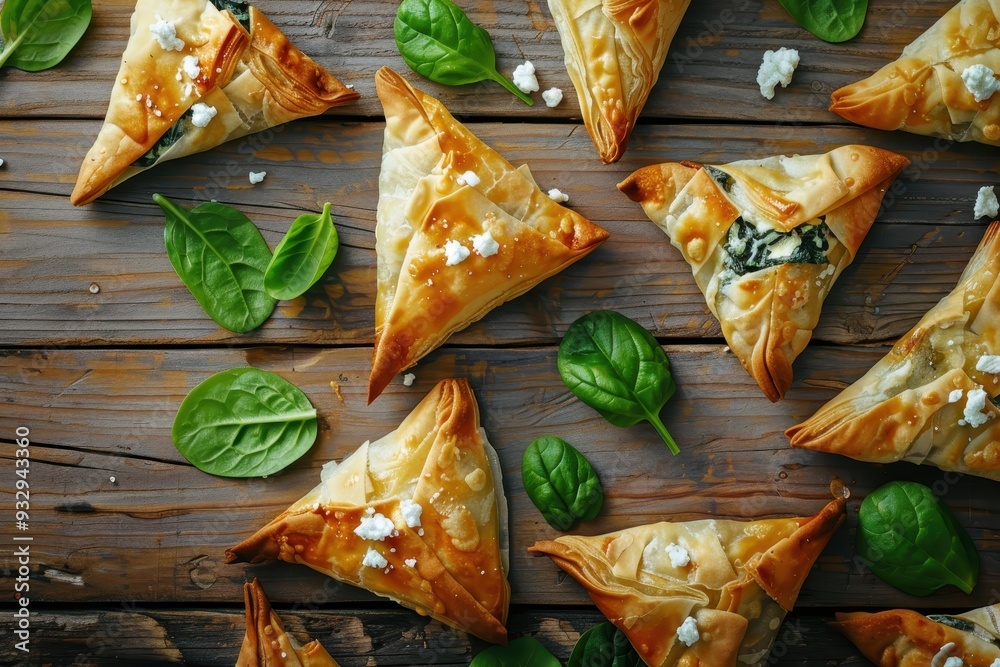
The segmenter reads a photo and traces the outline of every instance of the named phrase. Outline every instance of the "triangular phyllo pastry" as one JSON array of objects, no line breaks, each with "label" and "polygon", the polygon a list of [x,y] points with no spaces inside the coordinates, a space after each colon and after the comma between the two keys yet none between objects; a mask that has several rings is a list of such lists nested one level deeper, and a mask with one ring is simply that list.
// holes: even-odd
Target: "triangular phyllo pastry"
[{"label": "triangular phyllo pastry", "polygon": [[532,553],[549,555],[555,563],[583,585],[601,612],[626,635],[641,658],[651,667],[763,665],[786,612],[791,609],[814,562],[844,518],[848,491],[836,481],[832,487],[836,498],[814,517],[749,521],[706,520],[676,523],[664,522],[636,527],[601,536],[562,536],[554,540],[539,542],[529,549]]},{"label": "triangular phyllo pastry", "polygon": [[71,199],[74,206],[88,203],[122,181],[161,162],[208,150],[230,140],[299,118],[320,114],[332,107],[353,102],[360,96],[292,45],[287,38],[261,11],[238,0],[138,0],[131,21],[131,33],[112,92],[106,119],[92,148],[84,159]]},{"label": "triangular phyllo pastry", "polygon": [[604,164],[617,162],[624,153],[630,135],[664,64],[670,45],[691,0],[549,0],[549,6],[562,42],[567,70],[577,93],[584,122]]},{"label": "triangular phyllo pastry", "polygon": [[959,665],[966,667],[991,667],[1000,661],[1000,605],[992,605],[956,615],[923,615],[914,611],[901,609],[870,613],[837,613],[837,620],[830,625],[850,639],[869,660],[879,667],[919,666],[948,667]]},{"label": "triangular phyllo pastry", "polygon": [[376,75],[376,88],[387,118],[379,186],[376,233],[377,269],[376,334],[369,391],[369,403],[379,395],[395,374],[411,366],[454,333],[588,254],[607,238],[607,231],[559,204],[540,190],[525,167],[516,169],[451,116],[440,102],[414,89],[394,71],[383,67]]},{"label": "triangular phyllo pastry", "polygon": [[316,639],[302,646],[286,632],[279,616],[273,611],[265,594],[257,579],[250,583],[245,583],[244,588],[244,597],[246,609],[246,632],[239,656],[235,667],[340,667],[337,663]]},{"label": "triangular phyllo pastry", "polygon": [[1000,412],[996,404],[1000,388],[1000,223],[994,223],[989,228],[953,291],[932,308],[869,372],[822,407],[808,420],[787,430],[792,446],[841,454],[860,460],[885,463],[903,460],[1000,480]]},{"label": "triangular phyllo pastry", "polygon": [[740,161],[718,167],[688,163],[655,165],[639,169],[617,187],[642,206],[648,217],[667,234],[689,264],[711,312],[717,317],[730,348],[770,400],[778,401],[792,384],[792,362],[806,346],[819,319],[823,303],[836,279],[854,258],[878,212],[882,198],[894,178],[909,163],[906,157],[868,146],[847,145],[825,154]]},{"label": "triangular phyllo pastry", "polygon": [[490,642],[505,644],[509,589],[506,573],[508,548],[507,515],[498,460],[481,427],[475,397],[465,380],[442,380],[391,434],[363,446],[341,462],[324,465],[319,485],[250,538],[226,551],[227,562],[247,561],[254,563],[275,559],[304,564],[341,581],[358,586]]},{"label": "triangular phyllo pastry", "polygon": [[976,141],[1000,146],[1000,97],[994,94],[1000,87],[993,74],[1000,73],[1000,4],[990,0],[961,0],[929,29],[905,48],[899,58],[866,79],[834,91],[830,110],[855,123],[883,130],[903,130],[918,134],[942,137],[952,141]]}]

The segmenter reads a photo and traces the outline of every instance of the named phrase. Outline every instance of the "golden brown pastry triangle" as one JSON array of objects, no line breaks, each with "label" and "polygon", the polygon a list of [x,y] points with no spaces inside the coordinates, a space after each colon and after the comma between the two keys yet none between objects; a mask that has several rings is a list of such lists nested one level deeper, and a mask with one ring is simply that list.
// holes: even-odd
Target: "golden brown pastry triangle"
[{"label": "golden brown pastry triangle", "polygon": [[844,518],[848,491],[836,481],[832,487],[836,498],[812,518],[769,519],[746,522],[717,520],[648,524],[593,538],[567,535],[535,544],[529,552],[549,555],[555,563],[581,583],[604,615],[626,634],[641,658],[652,667],[707,665],[714,667],[756,666],[767,664],[768,652],[786,611],[790,610],[811,567]]},{"label": "golden brown pastry triangle", "polygon": [[[975,141],[1000,146],[1000,96],[981,89],[979,101],[965,83],[962,76],[968,68],[978,65],[987,67],[1000,74],[1000,4],[986,0],[962,0],[904,50],[898,59],[862,81],[840,88],[833,93],[830,110],[855,123],[884,130],[903,130],[917,134],[943,137],[952,141]],[[989,85],[993,75],[982,71],[983,81]]]},{"label": "golden brown pastry triangle", "polygon": [[576,90],[584,121],[602,161],[606,164],[618,161],[625,151],[629,137],[663,66],[670,45],[691,0],[549,0],[549,6],[562,42],[567,70]]},{"label": "golden brown pastry triangle", "polygon": [[897,174],[909,163],[905,157],[876,148],[849,144],[822,155],[775,157],[707,167],[691,163],[653,165],[638,170],[617,187],[644,208],[646,215],[668,235],[690,265],[711,313],[717,317],[730,348],[770,400],[778,401],[793,383],[792,362],[806,346],[819,319],[823,303],[836,279],[854,258],[878,212],[883,195]]},{"label": "golden brown pastry triangle", "polygon": [[269,601],[256,578],[252,582],[244,584],[244,597],[246,609],[246,632],[239,656],[235,667],[339,667],[338,663],[331,657],[318,640],[314,640],[301,647],[292,636],[287,634],[280,618],[271,608]]},{"label": "golden brown pastry triangle", "polygon": [[451,116],[440,102],[412,88],[402,77],[386,67],[376,73],[376,88],[387,117],[379,189],[376,232],[377,270],[376,333],[368,402],[377,397],[395,374],[411,366],[454,333],[588,254],[607,238],[607,232],[571,210],[559,205],[539,189],[526,167],[516,169]]},{"label": "golden brown pastry triangle", "polygon": [[[208,150],[225,142],[302,117],[317,115],[328,109],[355,101],[360,96],[297,49],[260,11],[237,0],[216,0],[221,9],[208,0],[138,0],[131,21],[132,30],[112,92],[106,119],[92,148],[84,159],[71,199],[74,206],[88,203],[122,181],[161,162]],[[153,32],[161,28],[167,31],[158,37]]]},{"label": "golden brown pastry triangle", "polygon": [[339,464],[326,464],[319,485],[249,539],[226,551],[227,562],[247,561],[254,563],[275,559],[304,564],[339,580],[358,586],[491,642],[505,644],[509,588],[506,575],[508,542],[506,506],[497,458],[481,427],[476,400],[465,380],[442,380],[390,435],[362,446]]},{"label": "golden brown pastry triangle", "polygon": [[867,658],[879,667],[941,667],[951,657],[958,658],[965,667],[992,667],[1000,657],[1000,604],[977,609],[958,615],[923,615],[914,611],[901,609],[884,611],[877,613],[838,613],[831,626],[849,638]]},{"label": "golden brown pastry triangle", "polygon": [[1000,222],[991,224],[953,291],[933,307],[870,371],[817,411],[810,419],[787,430],[792,446],[841,454],[863,461],[879,462],[908,461],[1000,480],[1000,413],[995,402],[1000,391],[1000,279]]}]

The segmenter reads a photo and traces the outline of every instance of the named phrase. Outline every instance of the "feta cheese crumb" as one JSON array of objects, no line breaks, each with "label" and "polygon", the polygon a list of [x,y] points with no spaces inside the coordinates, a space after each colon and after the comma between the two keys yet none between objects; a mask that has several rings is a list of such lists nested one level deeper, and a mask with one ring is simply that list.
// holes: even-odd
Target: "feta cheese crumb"
[{"label": "feta cheese crumb", "polygon": [[701,639],[700,634],[697,627],[697,623],[695,618],[688,616],[678,629],[676,633],[679,640],[689,647]]},{"label": "feta cheese crumb", "polygon": [[949,642],[940,647],[940,648],[936,655],[931,659],[931,667],[943,667],[944,661],[955,648],[955,642]]},{"label": "feta cheese crumb", "polygon": [[412,386],[416,378],[415,374],[411,373],[406,373],[403,378],[403,382],[404,386],[408,387]]},{"label": "feta cheese crumb", "polygon": [[150,25],[149,29],[156,39],[163,50],[170,51],[181,51],[186,45],[184,41],[176,36],[176,29],[173,21],[165,21],[159,14],[155,14],[156,22]]},{"label": "feta cheese crumb", "polygon": [[2,167],[4,163],[4,161],[1,157],[0,159],[0,167]]},{"label": "feta cheese crumb", "polygon": [[404,559],[404,563],[407,567],[414,568],[416,567],[417,561],[415,558]]},{"label": "feta cheese crumb", "polygon": [[1000,667],[1000,658],[996,658],[993,663],[991,663],[990,667]]},{"label": "feta cheese crumb", "polygon": [[549,198],[559,203],[567,202],[569,198],[567,194],[563,193],[562,191],[557,188],[553,188],[548,191]]},{"label": "feta cheese crumb", "polygon": [[198,102],[191,107],[192,113],[192,117],[191,121],[194,126],[199,127],[206,127],[211,120],[217,115],[217,109],[202,102]]},{"label": "feta cheese crumb", "polygon": [[995,374],[1000,374],[1000,355],[982,355],[978,360],[976,366],[977,371],[985,372]]},{"label": "feta cheese crumb", "polygon": [[465,247],[459,242],[455,240],[448,240],[445,245],[446,266],[453,266],[458,264],[468,258],[471,253],[469,249]]},{"label": "feta cheese crumb", "polygon": [[500,246],[492,236],[491,232],[488,230],[482,234],[473,236],[472,239],[473,248],[482,257],[489,257],[497,254]]},{"label": "feta cheese crumb", "polygon": [[1000,211],[1000,204],[994,191],[994,186],[982,186],[978,192],[976,201],[974,207],[974,219],[977,220],[982,217],[996,217]]},{"label": "feta cheese crumb", "polygon": [[363,565],[374,568],[379,569],[385,568],[388,564],[388,561],[378,552],[369,546],[363,560]]},{"label": "feta cheese crumb", "polygon": [[1000,82],[995,77],[994,71],[989,67],[983,64],[975,64],[965,69],[961,75],[963,81],[966,87],[978,103],[988,99],[1000,89]]},{"label": "feta cheese crumb", "polygon": [[949,393],[948,399],[949,403],[955,403],[961,400],[963,393],[964,393],[962,389],[955,389]]},{"label": "feta cheese crumb", "polygon": [[686,548],[677,543],[671,543],[666,548],[666,552],[670,560],[672,566],[677,568],[687,566],[690,562],[690,554]]},{"label": "feta cheese crumb", "polygon": [[261,183],[264,179],[267,172],[265,171],[256,172],[250,171],[248,175],[249,181],[253,185]]},{"label": "feta cheese crumb", "polygon": [[393,522],[380,513],[375,513],[369,516],[367,511],[366,516],[362,517],[360,524],[354,531],[358,536],[368,540],[382,541],[391,535],[395,529]]},{"label": "feta cheese crumb", "polygon": [[196,56],[189,55],[182,58],[181,68],[186,75],[191,79],[197,79],[201,71],[199,60]]},{"label": "feta cheese crumb", "polygon": [[517,66],[513,72],[512,81],[522,92],[529,93],[539,91],[539,85],[535,73],[535,67],[531,62],[526,60],[523,64]]},{"label": "feta cheese crumb", "polygon": [[115,483],[116,482],[116,478],[114,476],[110,476],[110,478],[109,478],[111,483]]},{"label": "feta cheese crumb", "polygon": [[559,105],[563,98],[563,92],[560,88],[554,87],[542,92],[542,97],[548,108],[553,108]]},{"label": "feta cheese crumb", "polygon": [[777,51],[769,50],[764,53],[763,60],[757,75],[757,80],[762,96],[769,100],[774,98],[776,85],[780,84],[783,88],[790,84],[795,70],[800,61],[798,50],[781,47]]},{"label": "feta cheese crumb", "polygon": [[468,185],[474,187],[480,184],[481,180],[475,172],[469,170],[456,177],[456,182],[460,185]]},{"label": "feta cheese crumb", "polygon": [[422,505],[409,499],[403,499],[400,504],[400,509],[407,526],[412,528],[421,526]]},{"label": "feta cheese crumb", "polygon": [[987,394],[981,387],[968,391],[966,405],[964,411],[964,417],[967,424],[975,428],[982,425],[988,420],[989,415],[981,411],[986,407]]},{"label": "feta cheese crumb", "polygon": [[953,656],[947,658],[944,663],[942,667],[965,667],[965,663],[963,661],[960,657]]}]

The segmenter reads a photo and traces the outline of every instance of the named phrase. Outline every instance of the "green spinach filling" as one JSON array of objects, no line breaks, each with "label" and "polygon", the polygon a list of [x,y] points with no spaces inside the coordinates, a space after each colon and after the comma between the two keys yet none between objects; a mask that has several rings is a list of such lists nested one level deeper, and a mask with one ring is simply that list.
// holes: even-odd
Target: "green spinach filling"
[{"label": "green spinach filling", "polygon": [[951,627],[960,631],[973,634],[978,638],[994,645],[1000,646],[1000,639],[993,636],[983,628],[976,624],[966,620],[946,615],[928,615],[927,618],[932,621]]},{"label": "green spinach filling", "polygon": [[727,268],[738,276],[787,263],[823,264],[828,262],[827,252],[831,246],[828,237],[830,230],[821,216],[819,224],[805,223],[788,232],[783,232],[770,229],[758,229],[740,217],[731,225],[724,247],[724,258]]},{"label": "green spinach filling", "polygon": [[174,125],[170,127],[150,149],[142,156],[134,161],[133,165],[142,168],[148,168],[155,164],[163,154],[183,136],[187,125],[185,121],[192,116],[193,112],[190,109],[182,115]]},{"label": "green spinach filling", "polygon": [[221,11],[228,10],[233,17],[241,24],[244,29],[250,32],[249,5],[243,0],[210,0],[215,7]]}]

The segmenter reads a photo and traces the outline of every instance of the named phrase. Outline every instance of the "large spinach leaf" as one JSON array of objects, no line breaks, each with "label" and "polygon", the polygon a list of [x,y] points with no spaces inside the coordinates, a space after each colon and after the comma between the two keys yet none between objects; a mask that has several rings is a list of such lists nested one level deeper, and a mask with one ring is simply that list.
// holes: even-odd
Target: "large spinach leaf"
[{"label": "large spinach leaf", "polygon": [[494,646],[487,649],[478,654],[471,662],[469,667],[561,667],[561,663],[538,641],[530,637],[523,637],[511,641],[506,647]]},{"label": "large spinach leaf", "polygon": [[317,436],[316,412],[305,395],[296,387],[276,374],[253,368],[240,368],[217,373],[196,386],[183,401],[175,418],[172,430],[173,442],[182,455],[199,469],[212,474],[229,477],[264,476],[278,472],[299,458],[310,449]]},{"label": "large spinach leaf", "polygon": [[589,462],[577,449],[562,439],[552,436],[544,436],[532,442],[526,449],[522,458],[522,480],[527,494],[549,524],[554,528],[561,531],[569,530],[577,519],[590,520],[597,515],[603,504],[604,495],[598,476]]},{"label": "large spinach leaf", "polygon": [[856,550],[861,559],[878,576],[891,585],[913,595],[925,596],[947,584],[953,584],[966,593],[971,592],[978,578],[979,558],[971,538],[929,488],[919,483],[894,481],[875,490],[864,500],[860,508]]},{"label": "large spinach leaf", "polygon": [[667,356],[651,334],[634,321],[614,311],[595,311],[578,319],[570,328],[559,347],[557,365],[562,379],[574,394],[616,426],[627,427],[644,420],[650,422],[674,454],[679,453],[679,448],[661,421],[659,413],[676,389]]},{"label": "large spinach leaf", "polygon": [[859,33],[864,23],[868,7],[868,0],[778,0],[801,26],[824,41],[837,43],[847,41]]},{"label": "large spinach leaf", "polygon": [[273,311],[277,301],[264,290],[264,274],[271,257],[271,252],[256,226],[239,211],[219,203],[206,202],[188,210],[155,193],[153,199],[167,215],[164,236],[167,253],[175,271],[211,318],[222,327],[234,332],[243,333],[258,327]]},{"label": "large spinach leaf", "polygon": [[276,248],[264,274],[264,287],[268,294],[276,299],[294,299],[305,292],[320,279],[333,261],[339,246],[338,235],[330,214],[331,204],[326,203],[321,214],[303,214],[296,219]]},{"label": "large spinach leaf", "polygon": [[644,663],[635,651],[625,634],[608,621],[594,627],[582,634],[576,645],[566,667],[643,667]]},{"label": "large spinach leaf", "polygon": [[6,0],[0,14],[0,32],[3,38],[3,47],[0,51],[0,66],[6,64],[27,71],[38,71],[50,68],[62,61],[79,41],[89,25],[92,14],[91,0]]},{"label": "large spinach leaf", "polygon": [[449,0],[403,0],[399,6],[394,24],[394,35],[397,46],[405,62],[416,72],[435,82],[450,85],[469,84],[489,79],[495,81],[529,105],[533,105],[533,100],[497,71],[495,51],[488,33],[469,19],[459,7]]}]

